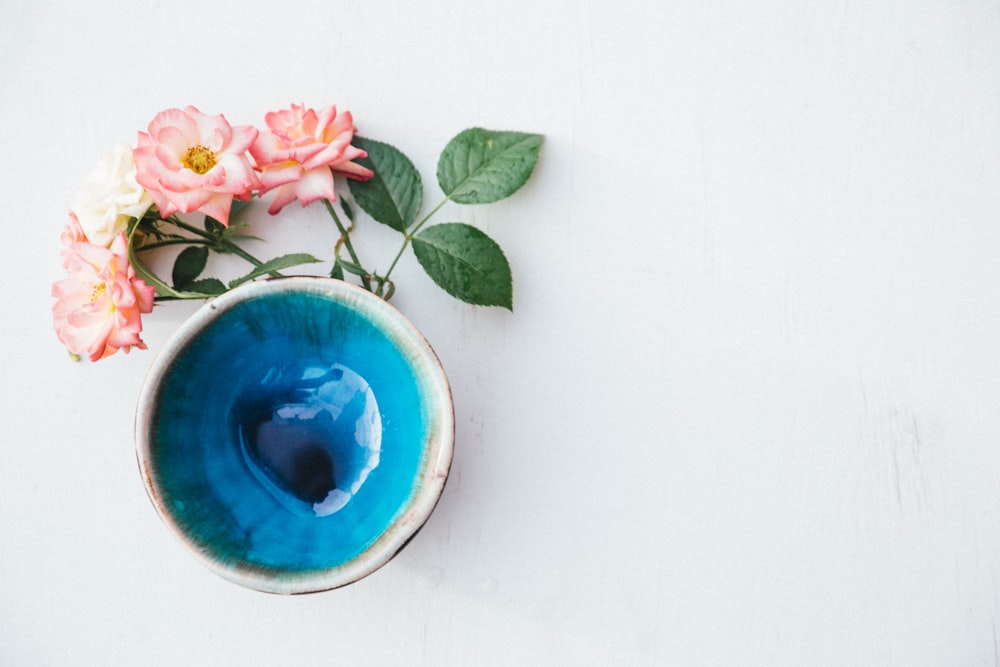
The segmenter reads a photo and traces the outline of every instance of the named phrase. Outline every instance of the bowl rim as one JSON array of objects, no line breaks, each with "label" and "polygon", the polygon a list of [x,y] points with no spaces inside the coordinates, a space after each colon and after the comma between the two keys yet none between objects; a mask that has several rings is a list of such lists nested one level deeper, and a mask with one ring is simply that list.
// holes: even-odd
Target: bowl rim
[{"label": "bowl rim", "polygon": [[[379,297],[359,287],[334,278],[307,276],[291,276],[247,283],[206,302],[172,334],[151,365],[139,394],[135,422],[135,449],[142,482],[157,513],[170,530],[206,567],[222,577],[245,587],[269,593],[298,594],[330,590],[358,581],[384,566],[413,538],[430,516],[442,495],[453,457],[455,429],[454,406],[448,379],[438,357],[424,336],[399,310]],[[153,426],[164,379],[178,354],[223,315],[245,301],[286,293],[305,293],[328,298],[359,313],[385,334],[414,368],[422,392],[429,396],[430,418],[423,456],[412,493],[400,512],[377,538],[353,558],[328,568],[302,571],[260,567],[244,561],[223,560],[198,547],[177,522],[160,493],[157,472],[153,463]]]}]

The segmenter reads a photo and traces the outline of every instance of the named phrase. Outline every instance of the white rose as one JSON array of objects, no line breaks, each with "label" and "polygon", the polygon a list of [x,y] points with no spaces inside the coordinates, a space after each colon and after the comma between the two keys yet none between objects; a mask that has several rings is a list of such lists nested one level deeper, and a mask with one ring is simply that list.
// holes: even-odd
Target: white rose
[{"label": "white rose", "polygon": [[75,213],[88,240],[93,244],[108,247],[120,232],[126,230],[130,218],[141,218],[153,203],[149,194],[136,182],[136,170],[131,147],[126,144],[120,144],[101,159],[96,168],[86,179],[71,209]]}]

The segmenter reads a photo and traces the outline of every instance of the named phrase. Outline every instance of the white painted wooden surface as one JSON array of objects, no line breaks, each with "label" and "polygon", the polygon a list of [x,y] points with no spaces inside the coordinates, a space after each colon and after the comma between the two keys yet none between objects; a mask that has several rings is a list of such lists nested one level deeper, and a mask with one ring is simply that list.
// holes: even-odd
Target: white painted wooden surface
[{"label": "white painted wooden surface", "polygon": [[[0,378],[0,663],[14,665],[394,665],[998,665],[1000,507],[1000,5],[996,1],[555,2],[285,3],[137,2],[71,3],[7,0],[0,23],[0,112],[4,341]],[[141,488],[130,443],[135,396],[155,351],[195,306],[165,306],[146,321],[151,349],[93,365],[69,363],[49,330],[49,284],[59,276],[57,238],[74,192],[101,152],[136,135],[161,108],[190,104],[245,124],[294,101],[351,109],[363,134],[397,144],[415,160],[433,197],[435,155],[454,132],[471,125],[542,132],[548,137],[536,177],[515,199],[481,210],[448,207],[442,219],[475,221],[506,248],[516,277],[515,314],[454,304],[406,261],[395,303],[424,331],[443,360],[455,392],[459,438],[452,479],[429,525],[395,561],[353,587],[315,596],[282,599],[240,589],[203,570],[159,523]],[[274,236],[292,250],[330,231],[321,208],[276,222]],[[360,241],[373,255],[392,251],[390,237],[371,223]]]}]

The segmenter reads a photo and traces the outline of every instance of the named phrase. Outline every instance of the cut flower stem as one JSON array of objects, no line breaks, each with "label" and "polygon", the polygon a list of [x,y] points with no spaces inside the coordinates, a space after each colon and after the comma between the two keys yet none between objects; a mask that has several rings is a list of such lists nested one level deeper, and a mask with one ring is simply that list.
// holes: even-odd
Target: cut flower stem
[{"label": "cut flower stem", "polygon": [[[335,247],[334,262],[343,265],[343,261],[339,256],[339,248],[343,245],[347,250],[351,258],[352,263],[361,270],[360,277],[365,288],[386,300],[390,300],[395,291],[394,283],[390,280],[390,276],[414,237],[419,231],[451,198],[447,196],[409,230],[404,228],[402,232],[403,242],[384,275],[380,275],[364,268],[351,242],[349,233],[354,227],[346,228],[341,221],[331,201],[327,199],[323,200],[327,210],[338,229],[341,235]],[[372,280],[376,283],[376,288],[372,289]]]}]

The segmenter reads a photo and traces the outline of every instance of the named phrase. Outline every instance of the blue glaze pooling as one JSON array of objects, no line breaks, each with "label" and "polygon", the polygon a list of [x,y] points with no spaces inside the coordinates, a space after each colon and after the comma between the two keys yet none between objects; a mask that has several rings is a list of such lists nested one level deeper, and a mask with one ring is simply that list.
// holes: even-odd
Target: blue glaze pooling
[{"label": "blue glaze pooling", "polygon": [[290,511],[302,516],[325,517],[342,509],[359,490],[380,461],[382,424],[376,399],[367,382],[352,370],[339,365],[329,367],[297,365],[268,371],[260,383],[247,388],[244,398],[236,404],[242,450],[247,466],[265,488]]},{"label": "blue glaze pooling", "polygon": [[304,572],[334,567],[358,555],[385,531],[416,493],[432,412],[408,355],[362,312],[315,293],[277,292],[238,303],[221,313],[212,324],[192,337],[163,371],[150,424],[150,455],[157,490],[177,527],[202,551],[216,560],[261,570]]}]

